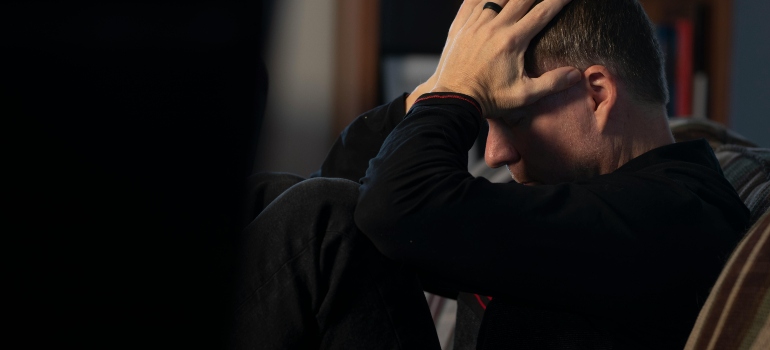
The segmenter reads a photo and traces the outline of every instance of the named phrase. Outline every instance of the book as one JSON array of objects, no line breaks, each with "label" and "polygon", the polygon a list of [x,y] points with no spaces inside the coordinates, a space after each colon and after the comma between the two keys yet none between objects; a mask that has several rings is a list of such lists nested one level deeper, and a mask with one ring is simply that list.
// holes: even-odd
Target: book
[{"label": "book", "polygon": [[693,68],[694,62],[694,25],[692,20],[688,18],[679,18],[674,22],[674,26],[676,37],[676,61],[675,84],[675,94],[676,98],[674,115],[680,117],[688,117],[692,116],[693,87],[694,72]]}]

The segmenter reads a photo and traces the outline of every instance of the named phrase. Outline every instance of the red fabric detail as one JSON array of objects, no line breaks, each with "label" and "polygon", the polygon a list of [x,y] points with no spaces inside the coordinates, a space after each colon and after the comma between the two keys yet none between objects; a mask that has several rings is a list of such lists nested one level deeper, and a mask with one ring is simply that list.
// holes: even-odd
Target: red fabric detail
[{"label": "red fabric detail", "polygon": [[[476,294],[474,294],[474,295],[481,306],[484,310],[486,310],[486,306],[484,302],[482,300],[480,295]],[[490,298],[491,301],[491,297],[487,297]]]}]

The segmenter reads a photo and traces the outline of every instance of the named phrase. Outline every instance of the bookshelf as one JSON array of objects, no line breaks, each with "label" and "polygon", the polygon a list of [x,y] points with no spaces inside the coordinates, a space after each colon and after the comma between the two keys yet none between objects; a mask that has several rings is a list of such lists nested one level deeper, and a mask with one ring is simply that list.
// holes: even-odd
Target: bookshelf
[{"label": "bookshelf", "polygon": [[[384,0],[374,0],[361,2],[357,0],[336,0],[338,18],[336,32],[336,75],[338,81],[335,88],[335,124],[332,131],[333,138],[358,114],[375,106],[379,90],[378,71],[380,43],[379,25],[381,12],[380,5]],[[664,23],[673,21],[678,18],[695,18],[698,7],[707,7],[706,25],[707,31],[703,35],[706,40],[705,52],[706,58],[706,73],[708,80],[706,115],[709,119],[729,126],[730,90],[730,70],[732,46],[732,22],[733,0],[639,0],[654,23]]]},{"label": "bookshelf", "polygon": [[703,52],[705,56],[705,72],[708,78],[707,109],[707,117],[712,120],[729,126],[730,80],[730,73],[732,22],[732,0],[640,0],[651,20],[657,24],[671,23],[680,18],[695,20],[699,9],[705,9],[704,21],[702,37],[704,48]]}]

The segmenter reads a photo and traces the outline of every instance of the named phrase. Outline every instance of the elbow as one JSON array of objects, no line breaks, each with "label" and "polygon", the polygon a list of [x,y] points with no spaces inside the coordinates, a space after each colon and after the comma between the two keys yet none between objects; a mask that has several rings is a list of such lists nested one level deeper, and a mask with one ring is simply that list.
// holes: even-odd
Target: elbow
[{"label": "elbow", "polygon": [[395,213],[386,195],[380,195],[365,185],[360,188],[359,200],[354,213],[355,223],[359,229],[375,246],[381,253],[390,259],[397,261],[403,261],[407,259],[405,255],[406,251],[400,247],[405,233],[403,229],[398,229],[400,218]]}]

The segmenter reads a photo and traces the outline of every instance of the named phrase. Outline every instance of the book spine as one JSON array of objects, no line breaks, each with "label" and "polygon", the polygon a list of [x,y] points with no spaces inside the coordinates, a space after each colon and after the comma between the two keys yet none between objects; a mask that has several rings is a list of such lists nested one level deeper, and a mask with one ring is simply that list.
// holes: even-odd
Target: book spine
[{"label": "book spine", "polygon": [[693,55],[694,37],[694,26],[692,20],[683,18],[675,21],[674,25],[677,39],[676,42],[676,90],[675,115],[681,117],[688,117],[692,115],[693,77],[693,67],[694,59]]}]

